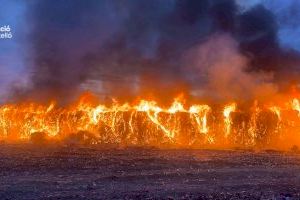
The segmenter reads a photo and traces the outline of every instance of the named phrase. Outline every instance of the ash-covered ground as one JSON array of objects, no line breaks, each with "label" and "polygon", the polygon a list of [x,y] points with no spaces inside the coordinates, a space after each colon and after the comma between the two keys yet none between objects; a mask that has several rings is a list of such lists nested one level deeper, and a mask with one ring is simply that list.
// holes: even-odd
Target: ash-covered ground
[{"label": "ash-covered ground", "polygon": [[1,144],[0,149],[0,199],[114,199],[300,199],[300,155],[294,152],[260,151],[261,152],[234,150],[166,150],[139,148],[105,148],[97,146],[84,146],[42,145],[38,146],[30,144]]}]

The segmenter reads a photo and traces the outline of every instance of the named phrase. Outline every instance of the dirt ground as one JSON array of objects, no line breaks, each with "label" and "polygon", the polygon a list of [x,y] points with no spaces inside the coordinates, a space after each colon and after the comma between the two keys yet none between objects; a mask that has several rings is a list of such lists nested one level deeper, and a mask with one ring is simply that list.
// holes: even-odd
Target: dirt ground
[{"label": "dirt ground", "polygon": [[261,152],[234,150],[167,150],[136,148],[105,148],[97,146],[60,146],[20,144],[16,145],[0,144],[0,199],[103,199],[300,199],[300,155],[292,152],[263,151]]}]

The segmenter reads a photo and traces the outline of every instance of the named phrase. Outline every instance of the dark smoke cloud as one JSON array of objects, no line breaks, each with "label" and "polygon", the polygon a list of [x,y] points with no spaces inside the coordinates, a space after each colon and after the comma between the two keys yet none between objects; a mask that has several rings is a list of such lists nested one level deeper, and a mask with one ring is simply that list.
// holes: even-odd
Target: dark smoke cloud
[{"label": "dark smoke cloud", "polygon": [[237,38],[240,43],[240,48],[242,52],[250,58],[250,70],[274,72],[276,82],[281,84],[287,81],[287,77],[291,81],[295,81],[299,76],[299,67],[300,65],[299,52],[291,49],[285,49],[280,46],[278,39],[278,32],[279,26],[276,18],[272,12],[261,5],[258,5],[238,16],[238,24],[236,30]]},{"label": "dark smoke cloud", "polygon": [[275,76],[277,72],[287,72],[299,64],[299,56],[297,52],[282,49],[278,43],[277,36],[278,27],[274,15],[263,6],[259,5],[245,12],[241,12],[234,0],[125,0],[63,0],[55,2],[51,0],[37,0],[28,6],[28,19],[32,23],[31,40],[31,48],[33,64],[30,68],[32,86],[28,89],[18,91],[21,96],[25,94],[42,98],[48,98],[54,96],[64,100],[87,88],[106,96],[133,97],[139,94],[154,96],[158,95],[170,97],[182,92],[188,93],[206,83],[207,75],[195,76],[193,72],[186,69],[185,54],[192,49],[206,43],[217,34],[225,34],[237,41],[238,52],[248,59],[247,66],[244,70],[249,72],[258,71],[274,72]]}]

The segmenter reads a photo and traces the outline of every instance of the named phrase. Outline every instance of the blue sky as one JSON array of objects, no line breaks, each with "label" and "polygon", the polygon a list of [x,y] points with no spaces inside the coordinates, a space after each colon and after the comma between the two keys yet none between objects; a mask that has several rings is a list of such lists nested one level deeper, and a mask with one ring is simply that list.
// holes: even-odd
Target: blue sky
[{"label": "blue sky", "polygon": [[25,1],[19,0],[0,0],[0,26],[9,25],[11,29],[13,35],[13,39],[1,39],[0,42],[0,102],[5,96],[5,90],[11,85],[13,81],[23,79],[25,74],[23,74],[25,67],[24,61],[25,59],[26,50],[24,47],[24,38],[25,36],[27,23],[24,18],[25,6]]}]

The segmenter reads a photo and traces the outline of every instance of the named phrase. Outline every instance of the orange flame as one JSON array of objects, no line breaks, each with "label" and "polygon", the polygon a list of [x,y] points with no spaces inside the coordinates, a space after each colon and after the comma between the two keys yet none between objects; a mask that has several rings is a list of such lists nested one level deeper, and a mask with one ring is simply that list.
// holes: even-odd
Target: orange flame
[{"label": "orange flame", "polygon": [[225,106],[224,110],[223,111],[224,118],[225,128],[225,137],[228,137],[229,133],[230,135],[231,130],[231,126],[232,122],[230,116],[230,114],[236,110],[236,103],[232,103],[232,104]]},{"label": "orange flame", "polygon": [[[224,106],[221,115],[206,104],[193,104],[189,106],[185,106],[180,99],[175,99],[169,107],[164,107],[160,106],[154,101],[150,101],[143,99],[135,104],[124,103],[120,104],[116,101],[110,106],[102,104],[93,105],[88,98],[83,98],[78,103],[70,105],[66,107],[59,107],[53,102],[46,106],[35,103],[7,104],[0,106],[0,139],[4,140],[11,139],[17,139],[28,140],[35,134],[41,132],[46,134],[49,138],[62,140],[72,134],[83,131],[93,135],[96,143],[110,143],[145,144],[157,145],[167,143],[171,143],[177,145],[190,145],[197,144],[201,145],[222,144],[222,137],[229,138],[227,139],[235,144],[241,143],[248,145],[255,145],[261,140],[273,131],[276,134],[294,134],[295,123],[300,123],[300,121],[287,122],[287,118],[282,115],[290,110],[296,110],[300,119],[300,104],[298,99],[291,99],[286,107],[274,105],[270,106],[260,106],[256,103],[249,112],[249,119],[244,111],[239,110],[238,115],[245,115],[245,117],[241,117],[240,121],[233,121],[231,114],[237,111],[237,103],[235,102]],[[263,117],[264,112],[268,112],[274,116],[275,122]],[[277,130],[273,130],[272,126],[268,127],[268,123],[273,123]]]}]

